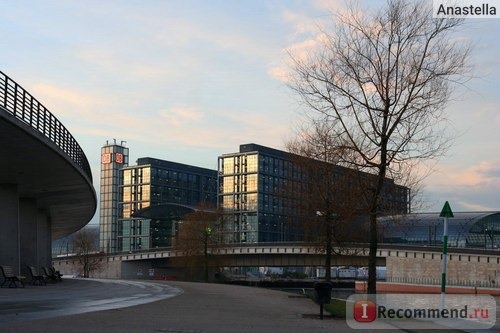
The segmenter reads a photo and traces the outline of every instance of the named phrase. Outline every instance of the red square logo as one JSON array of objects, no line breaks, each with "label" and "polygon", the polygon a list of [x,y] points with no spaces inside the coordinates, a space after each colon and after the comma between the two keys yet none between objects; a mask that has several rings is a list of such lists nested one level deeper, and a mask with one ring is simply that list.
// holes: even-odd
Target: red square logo
[{"label": "red square logo", "polygon": [[101,159],[102,164],[107,164],[111,163],[111,154],[109,153],[105,153],[103,154],[102,155],[102,161]]},{"label": "red square logo", "polygon": [[376,305],[374,302],[367,300],[361,300],[354,303],[353,315],[355,320],[358,322],[373,322],[376,318]]}]

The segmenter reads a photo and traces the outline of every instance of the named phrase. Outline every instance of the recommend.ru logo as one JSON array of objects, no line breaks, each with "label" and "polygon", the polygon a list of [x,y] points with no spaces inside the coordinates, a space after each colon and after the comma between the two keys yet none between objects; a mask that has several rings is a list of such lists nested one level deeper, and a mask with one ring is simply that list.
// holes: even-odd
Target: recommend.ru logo
[{"label": "recommend.ru logo", "polygon": [[346,304],[346,321],[351,328],[360,329],[440,329],[448,328],[461,329],[487,329],[493,327],[496,321],[496,301],[491,295],[476,295],[460,294],[446,295],[444,304],[440,305],[441,296],[434,294],[378,294],[374,295],[356,294],[349,297]]}]

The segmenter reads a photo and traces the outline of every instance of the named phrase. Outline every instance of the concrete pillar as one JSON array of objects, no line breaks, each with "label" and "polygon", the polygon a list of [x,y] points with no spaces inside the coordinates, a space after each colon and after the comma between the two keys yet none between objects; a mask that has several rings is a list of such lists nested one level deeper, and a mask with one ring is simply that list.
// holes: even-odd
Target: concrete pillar
[{"label": "concrete pillar", "polygon": [[52,265],[52,244],[51,226],[50,219],[45,211],[42,210],[38,210],[37,219],[37,245],[38,261],[37,265],[40,267]]},{"label": "concrete pillar", "polygon": [[38,261],[37,254],[37,204],[35,199],[27,198],[21,198],[19,201],[19,222],[20,244],[20,252],[21,274],[25,276],[29,276],[27,266],[37,266]]},{"label": "concrete pillar", "polygon": [[12,266],[15,274],[20,274],[20,252],[19,229],[19,206],[18,189],[16,184],[0,184],[0,265],[7,265]]}]

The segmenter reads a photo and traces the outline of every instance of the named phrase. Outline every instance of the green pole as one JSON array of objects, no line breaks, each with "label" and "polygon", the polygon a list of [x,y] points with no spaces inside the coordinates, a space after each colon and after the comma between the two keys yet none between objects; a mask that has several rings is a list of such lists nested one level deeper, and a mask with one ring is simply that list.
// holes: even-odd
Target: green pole
[{"label": "green pole", "polygon": [[441,212],[440,217],[444,218],[443,244],[442,272],[441,277],[441,302],[440,307],[442,311],[444,308],[445,302],[446,280],[447,260],[447,256],[448,248],[447,250],[448,236],[448,218],[453,217],[453,213],[449,204],[447,200]]},{"label": "green pole", "polygon": [[441,280],[441,310],[445,309],[444,308],[445,299],[446,281],[447,259],[447,252],[448,230],[448,219],[446,216],[444,219],[443,247],[442,269]]}]

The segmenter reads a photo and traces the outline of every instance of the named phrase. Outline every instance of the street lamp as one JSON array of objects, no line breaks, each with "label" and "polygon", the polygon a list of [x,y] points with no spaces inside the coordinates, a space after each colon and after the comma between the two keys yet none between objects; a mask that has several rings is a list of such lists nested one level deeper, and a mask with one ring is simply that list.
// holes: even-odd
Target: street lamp
[{"label": "street lamp", "polygon": [[485,250],[487,246],[486,241],[486,231],[487,229],[484,223],[483,226],[483,230],[484,246]]},{"label": "street lamp", "polygon": [[494,241],[493,232],[492,228],[490,228],[486,227],[485,230],[485,249],[486,247],[487,242],[486,240],[486,236],[487,234],[491,241],[491,249],[495,248],[494,247]]}]

